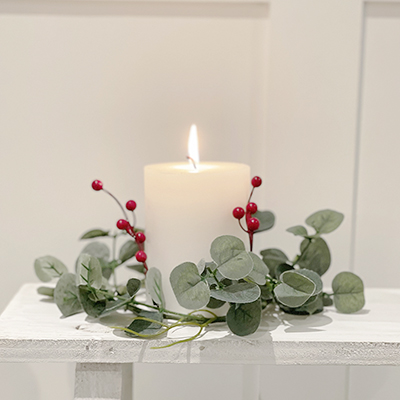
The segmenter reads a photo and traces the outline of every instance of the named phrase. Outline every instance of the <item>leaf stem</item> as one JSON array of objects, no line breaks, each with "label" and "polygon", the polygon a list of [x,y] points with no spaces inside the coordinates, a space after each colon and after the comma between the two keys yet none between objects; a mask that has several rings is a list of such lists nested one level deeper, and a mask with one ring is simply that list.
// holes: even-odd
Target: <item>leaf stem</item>
[{"label": "leaf stem", "polygon": [[312,243],[312,239],[307,238],[308,242],[309,241],[306,245],[304,249],[299,256],[296,257],[292,262],[292,267],[293,267],[301,261],[304,256],[304,255],[311,244]]}]

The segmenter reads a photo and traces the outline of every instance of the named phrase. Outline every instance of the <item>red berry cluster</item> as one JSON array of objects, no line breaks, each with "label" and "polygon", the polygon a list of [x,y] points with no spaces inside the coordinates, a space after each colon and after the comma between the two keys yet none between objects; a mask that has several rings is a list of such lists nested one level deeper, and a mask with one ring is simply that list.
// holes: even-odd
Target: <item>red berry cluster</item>
[{"label": "red berry cluster", "polygon": [[[117,228],[121,230],[125,230],[128,234],[134,238],[139,247],[139,251],[135,255],[137,261],[143,263],[143,264],[147,273],[148,268],[146,263],[147,255],[144,250],[144,244],[146,237],[144,233],[139,231],[135,231],[134,224],[130,225],[127,214],[125,210],[120,203],[117,198],[105,189],[103,187],[103,183],[97,179],[92,182],[92,188],[96,191],[102,190],[111,196],[117,202],[121,209],[126,219],[119,219],[116,224]],[[134,200],[130,200],[125,204],[126,209],[133,213],[137,206],[136,202]],[[134,213],[132,218],[135,220]]]},{"label": "red berry cluster", "polygon": [[[260,186],[262,184],[262,180],[259,176],[254,176],[251,181],[252,186],[252,190],[249,197],[247,206],[246,207],[246,211],[241,207],[237,207],[232,211],[234,218],[238,219],[240,227],[249,235],[250,241],[250,250],[252,250],[253,240],[253,235],[255,231],[259,228],[260,224],[259,220],[252,215],[257,212],[258,208],[256,203],[250,201],[253,194],[255,188]],[[243,227],[240,220],[246,215],[246,220],[247,230]]]}]

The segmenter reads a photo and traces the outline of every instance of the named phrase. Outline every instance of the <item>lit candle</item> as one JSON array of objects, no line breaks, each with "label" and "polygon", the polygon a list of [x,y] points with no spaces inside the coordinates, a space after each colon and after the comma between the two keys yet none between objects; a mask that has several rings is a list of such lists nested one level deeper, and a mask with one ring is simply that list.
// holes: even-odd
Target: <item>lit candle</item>
[{"label": "lit candle", "polygon": [[[197,141],[197,135],[192,133],[189,146],[189,162],[146,165],[144,174],[145,188],[146,235],[146,250],[149,268],[156,267],[161,271],[163,288],[167,308],[176,311],[187,311],[177,302],[169,281],[169,275],[175,267],[183,262],[190,261],[196,264],[203,258],[211,262],[209,251],[211,243],[215,238],[221,235],[234,235],[246,240],[246,236],[232,215],[232,210],[236,207],[245,205],[249,194],[250,182],[250,169],[248,165],[235,163],[213,162],[200,163],[196,154],[197,148],[192,148],[192,143]],[[192,126],[191,132],[196,131]]]}]

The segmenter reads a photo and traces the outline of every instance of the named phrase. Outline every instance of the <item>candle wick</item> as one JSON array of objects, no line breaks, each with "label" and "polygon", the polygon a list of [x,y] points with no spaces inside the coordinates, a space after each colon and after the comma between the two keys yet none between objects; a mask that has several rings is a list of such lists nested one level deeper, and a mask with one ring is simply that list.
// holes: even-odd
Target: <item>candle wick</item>
[{"label": "candle wick", "polygon": [[195,161],[192,157],[188,156],[187,155],[187,159],[192,162],[193,166],[194,166],[195,170],[197,170],[197,166]]}]

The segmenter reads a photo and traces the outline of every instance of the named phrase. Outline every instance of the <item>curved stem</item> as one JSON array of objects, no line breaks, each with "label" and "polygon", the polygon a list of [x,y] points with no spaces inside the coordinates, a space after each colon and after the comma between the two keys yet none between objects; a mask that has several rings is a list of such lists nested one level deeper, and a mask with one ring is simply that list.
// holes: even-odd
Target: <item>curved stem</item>
[{"label": "curved stem", "polygon": [[120,207],[124,215],[126,220],[129,221],[128,218],[127,214],[125,210],[117,198],[107,190],[103,188],[102,190],[112,197],[117,203]]}]

